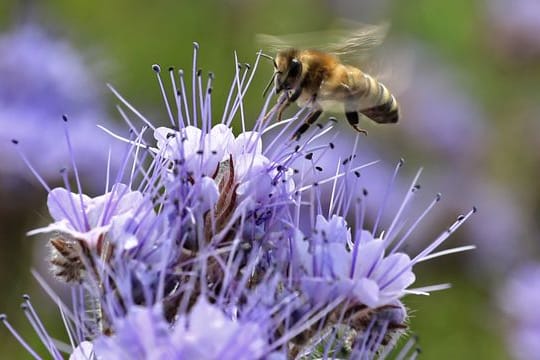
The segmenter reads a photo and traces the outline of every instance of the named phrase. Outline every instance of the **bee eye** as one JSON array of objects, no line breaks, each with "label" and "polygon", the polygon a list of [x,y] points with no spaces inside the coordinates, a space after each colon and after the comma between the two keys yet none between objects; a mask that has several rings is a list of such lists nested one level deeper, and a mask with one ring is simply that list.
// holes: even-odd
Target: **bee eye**
[{"label": "bee eye", "polygon": [[301,72],[302,68],[302,64],[296,59],[293,59],[291,62],[288,74],[288,76],[293,77],[294,77],[298,76]]}]

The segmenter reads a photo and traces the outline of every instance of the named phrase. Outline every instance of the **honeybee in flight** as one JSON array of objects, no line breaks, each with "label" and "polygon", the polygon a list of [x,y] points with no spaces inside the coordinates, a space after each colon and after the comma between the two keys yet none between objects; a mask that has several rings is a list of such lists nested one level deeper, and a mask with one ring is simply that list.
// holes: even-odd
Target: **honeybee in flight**
[{"label": "honeybee in flight", "polygon": [[[297,140],[319,118],[323,111],[334,110],[337,104],[339,111],[343,111],[350,125],[357,131],[367,135],[367,131],[359,126],[359,113],[378,123],[396,123],[399,118],[399,108],[396,99],[383,84],[354,65],[364,56],[367,50],[380,44],[386,32],[386,26],[363,26],[345,36],[341,36],[339,40],[316,49],[297,47],[289,44],[295,40],[260,34],[258,40],[277,53],[274,58],[262,53],[264,57],[272,59],[274,66],[274,73],[264,92],[264,95],[274,82],[276,94],[285,92],[286,98],[277,109],[277,120],[281,120],[283,112],[294,101],[300,106],[307,106],[311,110],[304,123],[298,129],[292,137]],[[302,41],[296,38],[297,43]]]}]

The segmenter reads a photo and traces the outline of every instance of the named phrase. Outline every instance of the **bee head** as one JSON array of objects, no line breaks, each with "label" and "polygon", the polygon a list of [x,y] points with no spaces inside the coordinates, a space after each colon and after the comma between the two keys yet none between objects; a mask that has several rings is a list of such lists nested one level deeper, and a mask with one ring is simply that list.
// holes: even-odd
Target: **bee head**
[{"label": "bee head", "polygon": [[275,73],[275,80],[276,94],[279,94],[283,90],[290,90],[298,86],[302,73],[302,64],[297,57],[298,51],[293,49],[278,52],[274,61]]}]

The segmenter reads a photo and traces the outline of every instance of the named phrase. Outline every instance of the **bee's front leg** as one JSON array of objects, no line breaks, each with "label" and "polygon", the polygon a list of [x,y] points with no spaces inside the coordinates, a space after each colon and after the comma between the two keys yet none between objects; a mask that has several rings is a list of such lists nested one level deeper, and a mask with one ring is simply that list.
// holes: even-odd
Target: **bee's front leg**
[{"label": "bee's front leg", "polygon": [[277,118],[277,122],[280,122],[282,119],[282,115],[285,109],[298,99],[301,94],[302,90],[301,88],[296,88],[293,93],[289,96],[287,92],[287,97],[283,104],[280,107],[278,111]]}]

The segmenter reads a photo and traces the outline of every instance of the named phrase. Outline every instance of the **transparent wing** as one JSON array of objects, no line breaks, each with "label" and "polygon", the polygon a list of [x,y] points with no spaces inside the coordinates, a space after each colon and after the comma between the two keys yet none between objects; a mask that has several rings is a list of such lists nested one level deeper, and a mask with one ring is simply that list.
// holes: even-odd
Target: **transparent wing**
[{"label": "transparent wing", "polygon": [[382,44],[388,32],[389,25],[385,24],[379,25],[363,25],[354,29],[341,37],[334,42],[330,42],[323,50],[334,54],[340,58],[343,61],[354,65],[368,57],[372,49]]},{"label": "transparent wing", "polygon": [[353,65],[363,65],[367,60],[372,49],[380,45],[383,41],[388,31],[388,24],[372,25],[353,23],[349,23],[343,29],[278,36],[265,34],[257,34],[256,40],[264,50],[270,52],[273,56],[277,51],[290,48],[307,49],[315,49],[333,54],[340,58],[343,62]]}]

